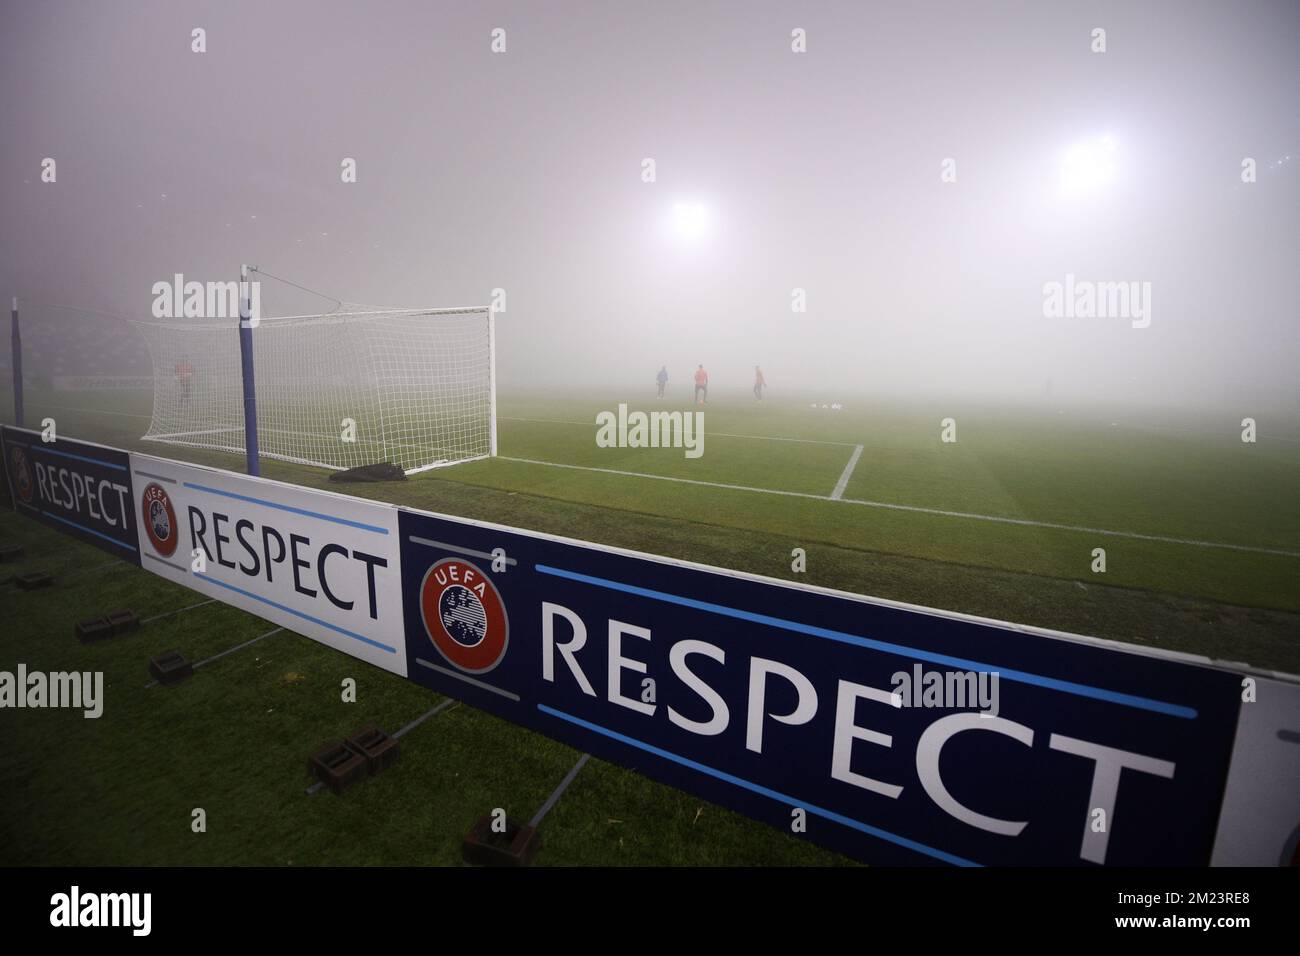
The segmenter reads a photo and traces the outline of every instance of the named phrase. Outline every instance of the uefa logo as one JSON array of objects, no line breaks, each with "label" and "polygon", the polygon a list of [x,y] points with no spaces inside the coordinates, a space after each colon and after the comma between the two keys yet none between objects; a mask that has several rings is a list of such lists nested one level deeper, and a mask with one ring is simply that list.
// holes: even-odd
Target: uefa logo
[{"label": "uefa logo", "polygon": [[150,541],[156,552],[165,557],[169,557],[176,551],[178,540],[176,516],[171,502],[165,490],[156,483],[150,483],[144,490],[141,501],[142,521]]},{"label": "uefa logo", "polygon": [[10,455],[13,468],[14,482],[18,495],[22,502],[29,504],[33,500],[34,484],[25,447],[15,445],[11,449]]},{"label": "uefa logo", "polygon": [[503,600],[492,581],[477,566],[458,558],[446,558],[433,565],[426,573],[420,587],[420,610],[425,631],[442,657],[459,670],[477,675],[496,668],[504,656],[508,642],[508,620]]}]

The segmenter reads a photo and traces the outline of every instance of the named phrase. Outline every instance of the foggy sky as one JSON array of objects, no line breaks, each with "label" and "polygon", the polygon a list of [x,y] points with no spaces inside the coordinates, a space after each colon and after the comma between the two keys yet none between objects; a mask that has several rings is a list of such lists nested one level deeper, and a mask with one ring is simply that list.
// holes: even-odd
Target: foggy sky
[{"label": "foggy sky", "polygon": [[[776,397],[798,392],[997,396],[1030,404],[1063,401],[1297,406],[1297,265],[1300,261],[1300,3],[1102,3],[406,2],[9,2],[0,11],[0,294],[148,317],[152,284],[181,271],[189,280],[229,280],[244,261],[344,300],[396,307],[487,304],[492,288],[507,290],[497,336],[501,387],[588,384],[646,390],[663,362],[678,384],[704,362],[716,386],[747,386],[760,363]],[[1076,278],[1152,283],[1151,327],[1135,330],[1126,319],[1045,319],[1043,284]],[[1106,135],[1115,143],[1115,180],[1080,197],[1061,194],[1062,153]],[[680,202],[701,203],[709,212],[708,234],[686,241],[666,227]],[[265,285],[266,300],[288,312],[327,311],[333,303]],[[358,183],[340,183],[342,158],[357,159]],[[40,182],[42,158],[57,160],[58,183]],[[190,52],[192,28],[207,29],[207,53]],[[507,53],[489,51],[492,28],[506,29]],[[1107,30],[1107,53],[1090,52],[1092,28]],[[791,29],[807,30],[807,53],[791,53]],[[1241,183],[1242,158],[1257,160],[1258,182]],[[793,288],[806,289],[808,312],[790,312]],[[940,182],[940,162],[955,159],[957,182]],[[657,182],[640,181],[645,157],[656,160]]]}]

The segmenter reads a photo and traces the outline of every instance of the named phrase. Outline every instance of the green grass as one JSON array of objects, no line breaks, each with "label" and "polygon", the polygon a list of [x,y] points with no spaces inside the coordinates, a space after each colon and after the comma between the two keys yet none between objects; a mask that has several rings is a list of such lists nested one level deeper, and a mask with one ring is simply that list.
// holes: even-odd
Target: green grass
[{"label": "green grass", "polygon": [[[861,593],[1300,673],[1300,558],[885,509],[827,499],[856,444],[865,447],[844,498],[1300,552],[1300,447],[1295,434],[1262,424],[1259,444],[1242,445],[1231,421],[1211,423],[1133,415],[1034,416],[993,408],[895,408],[867,405],[834,411],[720,395],[707,410],[705,455],[690,461],[678,450],[597,449],[592,423],[598,409],[657,407],[629,396],[516,396],[502,400],[501,456],[813,495],[798,497],[493,459],[434,471],[400,484],[344,486],[354,494]],[[54,591],[23,593],[4,585],[0,668],[103,670],[108,687],[105,716],[96,722],[69,711],[8,711],[9,732],[0,743],[0,864],[105,864],[450,864],[459,861],[459,841],[475,818],[496,806],[527,819],[578,757],[576,751],[458,704],[408,734],[400,767],[341,796],[306,796],[305,756],[314,746],[370,720],[393,731],[438,703],[436,695],[285,631],[220,660],[179,687],[145,689],[147,658],[173,646],[202,659],[271,629],[256,617],[215,604],[170,617],[104,645],[82,646],[71,636],[75,621],[125,605],[146,616],[197,602],[191,593],[5,511],[0,516],[0,539],[26,543],[30,555],[13,570],[47,567],[60,579]],[[804,842],[613,766],[593,760],[545,822],[539,864],[802,864],[844,862]],[[53,415],[62,435],[238,469],[236,457],[137,441],[147,425],[148,396],[103,393],[29,396],[28,422]],[[337,491],[318,470],[267,461],[264,475]],[[350,675],[359,683],[359,703],[341,703],[339,682]],[[958,443],[939,442],[939,420],[957,418]],[[793,547],[808,550],[807,574],[790,572]],[[208,833],[190,832],[192,808],[208,811]],[[1090,572],[1093,547],[1107,550],[1107,574]],[[810,439],[820,444],[725,437],[718,433]]]}]

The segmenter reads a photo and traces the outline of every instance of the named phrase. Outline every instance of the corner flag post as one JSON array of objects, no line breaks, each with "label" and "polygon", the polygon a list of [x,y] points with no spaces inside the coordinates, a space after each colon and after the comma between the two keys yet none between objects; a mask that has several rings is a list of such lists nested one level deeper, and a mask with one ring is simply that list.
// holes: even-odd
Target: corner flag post
[{"label": "corner flag post", "polygon": [[11,341],[13,392],[15,423],[19,428],[24,427],[23,380],[21,339],[18,306],[18,297],[14,295],[12,299],[11,320]]},{"label": "corner flag post", "polygon": [[246,455],[246,472],[252,476],[260,476],[252,332],[251,293],[248,276],[250,266],[243,264],[240,271],[240,318],[239,327]]}]

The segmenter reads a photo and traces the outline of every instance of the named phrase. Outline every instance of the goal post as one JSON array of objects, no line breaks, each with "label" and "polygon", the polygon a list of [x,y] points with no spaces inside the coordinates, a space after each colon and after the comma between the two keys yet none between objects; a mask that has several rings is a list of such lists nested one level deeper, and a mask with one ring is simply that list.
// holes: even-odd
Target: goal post
[{"label": "goal post", "polygon": [[488,338],[489,413],[490,417],[489,428],[489,456],[497,457],[497,415],[496,392],[496,350],[495,327],[495,308],[489,307],[487,312]]},{"label": "goal post", "polygon": [[[314,315],[260,318],[252,332],[257,420],[255,440],[263,457],[340,470],[387,461],[409,474],[496,454],[495,347],[492,308],[485,306],[418,310],[347,310]],[[243,379],[238,326],[228,320],[168,320],[138,323],[149,342],[154,374],[153,411],[146,440],[245,454]]]}]

